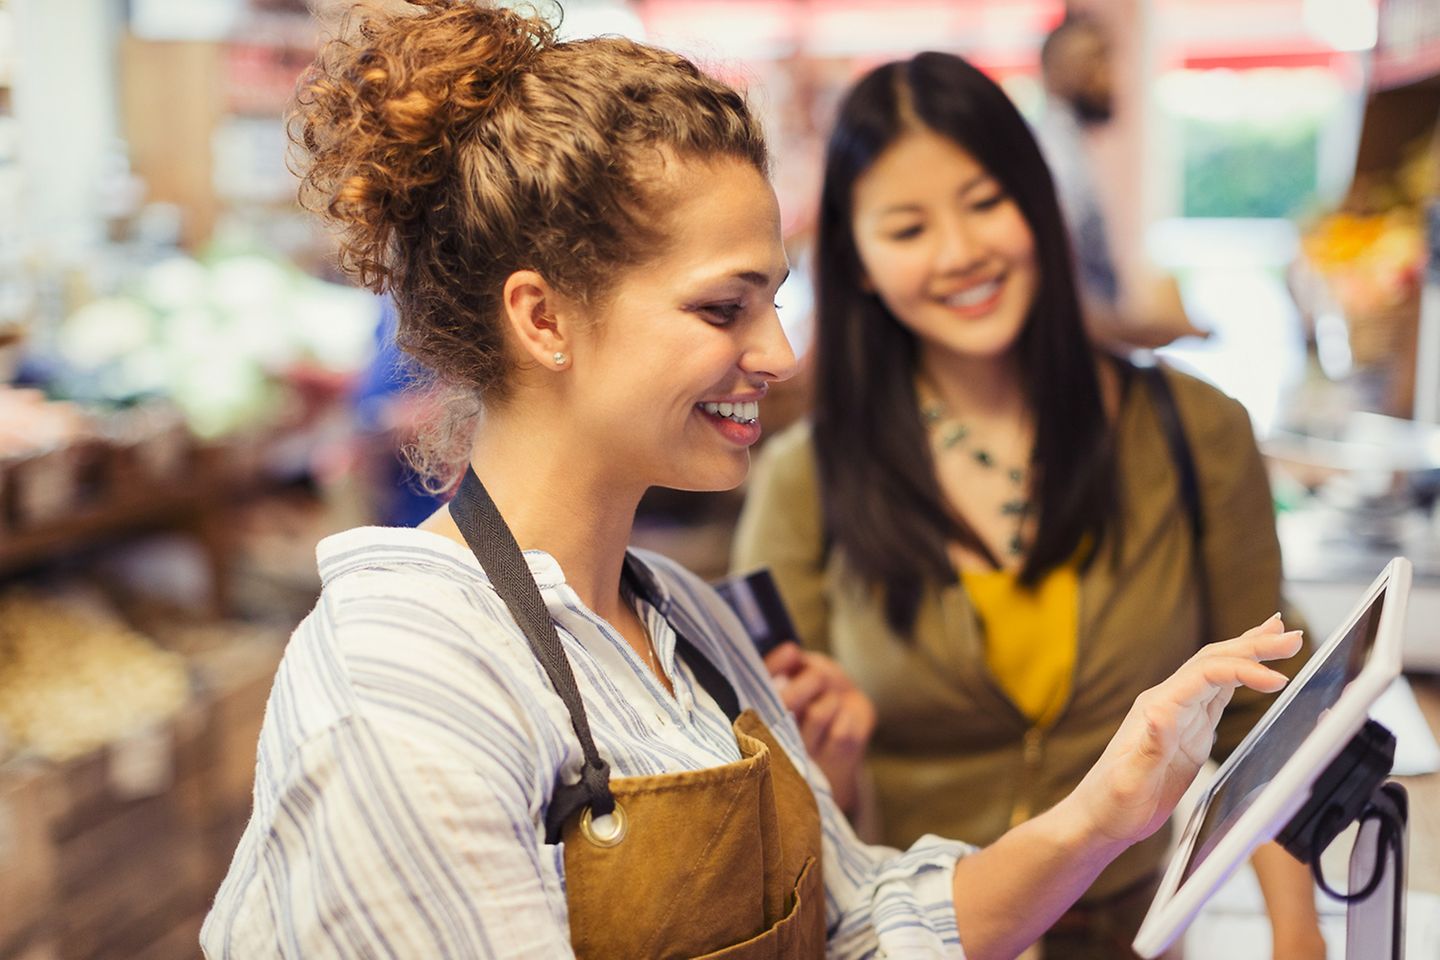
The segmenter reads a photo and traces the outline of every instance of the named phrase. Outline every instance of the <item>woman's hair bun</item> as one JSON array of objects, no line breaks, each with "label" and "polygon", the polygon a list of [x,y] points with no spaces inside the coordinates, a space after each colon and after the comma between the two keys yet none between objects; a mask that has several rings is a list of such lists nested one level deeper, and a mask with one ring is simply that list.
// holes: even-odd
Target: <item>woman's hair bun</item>
[{"label": "woman's hair bun", "polygon": [[667,156],[708,162],[726,156],[766,173],[769,161],[761,128],[738,91],[708,76],[680,55],[615,35],[562,41],[540,15],[463,0],[366,0],[389,5],[356,8],[301,81],[290,125],[303,204],[340,228],[340,265],[367,287],[391,293],[397,314],[396,342],[445,398],[440,429],[423,431],[411,461],[441,486],[468,454],[467,428],[480,404],[506,400],[518,359],[507,340],[501,291],[515,270],[535,271],[560,296],[596,315],[620,276],[662,249],[672,188],[663,175]]},{"label": "woman's hair bun", "polygon": [[430,204],[430,188],[455,168],[455,150],[474,125],[490,113],[541,53],[557,43],[553,27],[537,15],[463,0],[407,0],[408,16],[361,6],[354,7],[337,37],[328,41],[299,83],[288,126],[291,139],[301,149],[292,153],[291,164],[301,179],[300,203],[336,223],[341,229],[341,266],[365,285],[380,291],[392,280],[391,244],[405,225],[423,217]]}]

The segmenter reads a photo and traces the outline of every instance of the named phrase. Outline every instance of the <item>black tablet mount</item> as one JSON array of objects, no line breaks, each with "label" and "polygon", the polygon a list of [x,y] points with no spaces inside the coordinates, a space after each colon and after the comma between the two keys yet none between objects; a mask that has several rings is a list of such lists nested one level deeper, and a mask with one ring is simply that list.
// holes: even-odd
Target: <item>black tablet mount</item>
[{"label": "black tablet mount", "polygon": [[[1403,959],[1404,953],[1404,911],[1408,817],[1408,798],[1402,785],[1387,780],[1394,761],[1395,739],[1390,730],[1369,719],[1315,782],[1308,800],[1275,838],[1288,852],[1310,867],[1318,885],[1327,895],[1347,904],[1347,957]],[[1359,829],[1349,863],[1349,893],[1338,893],[1326,882],[1320,867],[1320,854],[1351,824],[1358,821]]]}]

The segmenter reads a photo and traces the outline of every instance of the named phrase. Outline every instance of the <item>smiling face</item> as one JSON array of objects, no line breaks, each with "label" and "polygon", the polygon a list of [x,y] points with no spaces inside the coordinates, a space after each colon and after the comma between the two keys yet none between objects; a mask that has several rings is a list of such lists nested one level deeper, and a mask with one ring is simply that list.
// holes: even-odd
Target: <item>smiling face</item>
[{"label": "smiling face", "polygon": [[779,206],[768,180],[749,163],[727,159],[707,163],[669,160],[661,188],[666,214],[665,241],[658,256],[627,271],[608,296],[600,314],[580,332],[566,381],[580,439],[644,485],[693,490],[722,490],[739,485],[748,470],[750,448],[760,437],[758,404],[770,382],[788,378],[795,371],[795,358],[779,322],[773,297],[789,271],[781,239]]},{"label": "smiling face", "polygon": [[1002,359],[1013,351],[1035,300],[1039,279],[1033,234],[1020,209],[998,181],[967,152],[946,137],[918,129],[893,142],[855,182],[851,226],[867,289],[878,296],[893,316],[919,339],[922,348],[974,359]]}]

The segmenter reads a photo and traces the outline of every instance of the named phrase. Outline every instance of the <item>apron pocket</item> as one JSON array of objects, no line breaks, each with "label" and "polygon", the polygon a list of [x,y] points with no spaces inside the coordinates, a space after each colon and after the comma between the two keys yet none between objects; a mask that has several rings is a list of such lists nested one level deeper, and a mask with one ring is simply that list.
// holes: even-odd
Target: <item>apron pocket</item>
[{"label": "apron pocket", "polygon": [[694,960],[790,960],[794,958],[823,958],[825,950],[825,917],[820,865],[816,857],[807,858],[794,886],[793,903],[785,916],[769,929],[748,940],[699,957]]}]

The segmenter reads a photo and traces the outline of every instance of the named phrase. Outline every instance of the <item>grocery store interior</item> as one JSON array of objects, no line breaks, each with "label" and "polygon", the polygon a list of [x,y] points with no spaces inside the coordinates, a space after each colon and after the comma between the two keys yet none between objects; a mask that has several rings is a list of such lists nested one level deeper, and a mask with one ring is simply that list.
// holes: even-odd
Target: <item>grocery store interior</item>
[{"label": "grocery store interior", "polygon": [[[319,595],[314,545],[328,534],[365,524],[413,525],[437,508],[400,455],[425,410],[386,339],[394,320],[386,300],[348,282],[335,266],[335,237],[297,204],[283,118],[299,75],[348,4],[337,0],[0,0],[0,960],[197,957],[200,926],[250,814],[257,737],[274,673],[290,633]],[[1390,556],[1406,555],[1415,567],[1401,684],[1382,703],[1400,742],[1395,771],[1412,791],[1409,936],[1412,957],[1440,953],[1440,396],[1440,4],[1432,0],[1091,0],[1070,4],[1104,21],[1114,44],[1115,117],[1088,142],[1117,267],[1130,291],[1172,290],[1196,331],[1154,351],[1244,403],[1267,464],[1283,554],[1286,594],[1323,639]],[[787,335],[802,359],[813,338],[809,265],[824,144],[840,93],[870,66],[928,49],[960,53],[997,80],[1027,117],[1041,110],[1040,45],[1066,14],[1065,0],[568,0],[561,35],[620,33],[681,51],[746,92],[767,127],[792,276],[780,293]],[[654,490],[641,505],[634,539],[711,579],[724,575],[744,489],[713,495]],[[1190,928],[1187,958],[1270,956],[1255,879],[1239,874]],[[766,399],[766,434],[807,415],[804,373]],[[1322,922],[1334,956],[1344,956],[1345,908],[1321,898]]]}]

